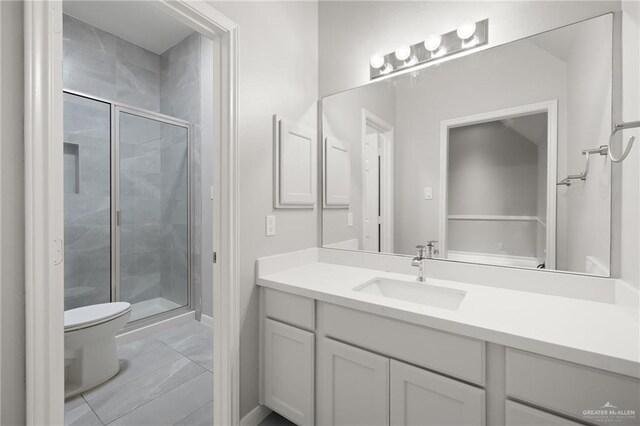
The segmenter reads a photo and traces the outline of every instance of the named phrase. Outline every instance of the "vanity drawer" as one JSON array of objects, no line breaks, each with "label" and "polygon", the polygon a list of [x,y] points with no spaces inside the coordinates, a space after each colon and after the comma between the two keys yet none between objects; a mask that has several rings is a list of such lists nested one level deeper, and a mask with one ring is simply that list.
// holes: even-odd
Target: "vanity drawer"
[{"label": "vanity drawer", "polygon": [[474,383],[485,385],[485,342],[447,333],[409,323],[330,304],[321,304],[323,331],[325,335],[402,360]]},{"label": "vanity drawer", "polygon": [[267,288],[263,288],[263,295],[265,299],[265,316],[294,326],[313,331],[315,327],[315,300]]},{"label": "vanity drawer", "polygon": [[582,426],[582,424],[571,421],[562,417],[556,416],[534,408],[512,401],[506,401],[506,426],[539,426],[543,425],[548,426]]},{"label": "vanity drawer", "polygon": [[596,416],[591,416],[584,410],[598,410],[608,402],[622,410],[635,410],[636,418],[623,419],[616,424],[638,424],[640,412],[640,380],[556,359],[514,349],[507,347],[506,358],[506,391],[507,395],[572,417],[580,421],[605,424],[611,422]]}]

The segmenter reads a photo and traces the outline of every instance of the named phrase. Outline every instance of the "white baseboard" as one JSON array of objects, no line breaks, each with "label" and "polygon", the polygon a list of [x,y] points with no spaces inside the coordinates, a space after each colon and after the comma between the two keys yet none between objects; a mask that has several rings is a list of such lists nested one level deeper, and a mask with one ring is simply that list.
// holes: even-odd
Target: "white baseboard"
[{"label": "white baseboard", "polygon": [[210,327],[213,328],[213,318],[204,314],[201,314],[201,318],[200,321],[202,324]]},{"label": "white baseboard", "polygon": [[116,340],[118,344],[123,344],[155,334],[161,331],[184,323],[190,321],[195,320],[195,311],[191,311],[183,314],[154,323],[129,331],[123,333],[116,336]]},{"label": "white baseboard", "polygon": [[272,413],[272,410],[262,405],[258,405],[246,415],[241,419],[240,424],[242,426],[256,426],[260,424],[268,415]]}]

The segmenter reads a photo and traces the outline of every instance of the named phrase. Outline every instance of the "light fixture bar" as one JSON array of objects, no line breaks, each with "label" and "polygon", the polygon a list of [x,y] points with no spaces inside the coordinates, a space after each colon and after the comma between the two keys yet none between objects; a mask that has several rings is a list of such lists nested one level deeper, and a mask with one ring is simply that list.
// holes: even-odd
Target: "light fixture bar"
[{"label": "light fixture bar", "polygon": [[435,60],[477,47],[488,43],[488,33],[489,19],[480,21],[463,23],[458,29],[439,36],[439,46],[437,35],[431,35],[425,40],[410,46],[410,55],[403,60],[398,58],[404,58],[406,47],[402,47],[385,55],[373,55],[369,63],[370,79],[374,79]]}]

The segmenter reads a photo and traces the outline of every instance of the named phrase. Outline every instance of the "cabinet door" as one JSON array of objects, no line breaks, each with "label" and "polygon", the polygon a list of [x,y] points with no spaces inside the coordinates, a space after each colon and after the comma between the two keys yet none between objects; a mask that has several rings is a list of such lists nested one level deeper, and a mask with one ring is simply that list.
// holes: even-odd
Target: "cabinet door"
[{"label": "cabinet door", "polygon": [[449,378],[396,361],[391,360],[391,425],[453,425],[457,426],[468,425],[485,425],[485,391]]},{"label": "cabinet door", "polygon": [[313,424],[314,416],[314,334],[265,318],[264,331],[264,356],[263,389],[264,402],[266,406],[299,425]]},{"label": "cabinet door", "polygon": [[325,425],[389,425],[389,359],[360,349],[325,338],[322,344],[319,407],[319,423]]},{"label": "cabinet door", "polygon": [[506,426],[550,426],[554,425],[573,426],[581,426],[580,424],[530,407],[511,401],[506,401]]}]

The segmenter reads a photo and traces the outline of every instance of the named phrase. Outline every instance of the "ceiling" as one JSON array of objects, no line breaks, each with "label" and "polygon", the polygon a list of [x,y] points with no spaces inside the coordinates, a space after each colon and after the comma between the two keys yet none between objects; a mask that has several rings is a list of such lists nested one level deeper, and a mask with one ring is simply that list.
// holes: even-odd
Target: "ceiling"
[{"label": "ceiling", "polygon": [[547,145],[547,113],[539,113],[530,115],[513,118],[502,120],[502,124],[510,128],[525,138],[537,145]]},{"label": "ceiling", "polygon": [[580,26],[572,25],[550,31],[526,39],[535,45],[561,60],[566,62],[572,50],[574,43],[578,37],[578,33],[580,30]]},{"label": "ceiling", "polygon": [[69,0],[63,2],[63,9],[65,13],[77,19],[153,52],[157,54],[161,54],[178,43],[193,32],[193,29],[170,17],[156,7],[152,1],[79,1]]}]

